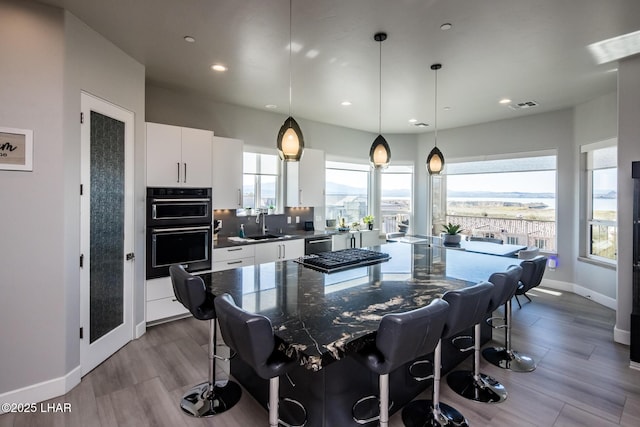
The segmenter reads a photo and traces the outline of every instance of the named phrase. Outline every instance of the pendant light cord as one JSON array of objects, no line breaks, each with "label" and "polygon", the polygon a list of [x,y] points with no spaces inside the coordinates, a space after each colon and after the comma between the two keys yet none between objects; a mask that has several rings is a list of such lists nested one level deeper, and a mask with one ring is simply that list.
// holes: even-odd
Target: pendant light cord
[{"label": "pendant light cord", "polygon": [[289,117],[291,117],[292,103],[292,0],[290,0],[289,15],[289,34],[290,38],[289,51]]},{"label": "pendant light cord", "polygon": [[379,43],[379,135],[381,135],[381,105],[382,105],[381,101],[382,97],[381,93],[382,89],[381,76],[381,70],[382,58],[381,60],[382,52],[382,41],[384,40],[380,40]]},{"label": "pendant light cord", "polygon": [[435,71],[435,103],[434,107],[435,107],[434,128],[435,128],[434,135],[434,147],[437,147],[437,134],[438,128],[437,124],[438,106],[437,99],[438,101],[438,87],[437,80],[438,68],[436,68]]}]

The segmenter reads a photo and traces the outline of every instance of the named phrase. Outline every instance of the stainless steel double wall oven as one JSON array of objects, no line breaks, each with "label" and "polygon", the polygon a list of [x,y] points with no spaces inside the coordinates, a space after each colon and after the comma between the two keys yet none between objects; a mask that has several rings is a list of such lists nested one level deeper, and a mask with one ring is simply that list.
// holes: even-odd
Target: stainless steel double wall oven
[{"label": "stainless steel double wall oven", "polygon": [[168,276],[169,266],[176,263],[184,265],[189,272],[211,269],[212,263],[212,188],[147,188],[146,278],[149,279]]}]

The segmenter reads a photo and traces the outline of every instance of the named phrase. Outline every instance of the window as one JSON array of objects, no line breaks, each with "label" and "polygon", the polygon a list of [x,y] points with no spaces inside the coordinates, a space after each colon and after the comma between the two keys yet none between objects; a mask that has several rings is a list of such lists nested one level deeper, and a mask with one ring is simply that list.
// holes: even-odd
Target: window
[{"label": "window", "polygon": [[392,165],[382,171],[381,176],[381,207],[380,211],[382,232],[387,233],[401,232],[408,233],[410,223],[412,208],[413,166],[406,166]]},{"label": "window", "polygon": [[617,256],[617,147],[614,140],[604,141],[604,142],[586,145],[581,147],[581,152],[586,155],[586,210],[587,214],[586,245],[586,257],[608,262],[616,262]]},{"label": "window", "polygon": [[339,227],[340,219],[344,218],[347,226],[354,222],[360,222],[362,218],[368,214],[369,175],[370,167],[368,164],[362,164],[328,161],[326,163],[326,182],[325,191],[326,219],[336,219]]},{"label": "window", "polygon": [[[446,172],[446,210],[445,221],[461,225],[465,234],[469,235],[502,239],[506,243],[535,246],[545,251],[556,252],[556,167],[557,155],[547,153],[516,154],[493,159],[476,161],[452,161],[448,164]],[[442,227],[436,228],[434,223],[434,231],[439,233]]]},{"label": "window", "polygon": [[277,155],[265,154],[249,152],[243,152],[243,206],[246,208],[259,208],[266,209],[272,205],[278,207],[280,183],[280,161]]}]

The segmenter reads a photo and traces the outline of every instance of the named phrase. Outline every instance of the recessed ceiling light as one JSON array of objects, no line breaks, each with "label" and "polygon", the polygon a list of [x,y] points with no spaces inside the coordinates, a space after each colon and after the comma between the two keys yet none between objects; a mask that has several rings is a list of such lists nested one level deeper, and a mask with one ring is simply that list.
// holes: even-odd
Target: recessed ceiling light
[{"label": "recessed ceiling light", "polygon": [[499,101],[500,104],[508,104],[512,102],[511,99],[505,98],[504,98]]},{"label": "recessed ceiling light", "polygon": [[221,64],[215,64],[210,67],[215,71],[222,72],[227,71],[227,67]]},{"label": "recessed ceiling light", "polygon": [[341,104],[343,106],[350,106],[353,104],[350,101],[346,100],[344,101],[342,101]]},{"label": "recessed ceiling light", "polygon": [[417,121],[417,119],[413,118],[408,120],[410,124],[411,123],[416,123]]},{"label": "recessed ceiling light", "polygon": [[265,108],[270,109],[276,109],[277,107],[277,105],[273,104],[269,104],[265,105]]},{"label": "recessed ceiling light", "polygon": [[428,127],[429,125],[423,122],[419,122],[421,123],[415,123],[414,126],[422,128]]},{"label": "recessed ceiling light", "polygon": [[189,43],[194,43],[196,41],[194,37],[190,36],[184,36],[184,40]]},{"label": "recessed ceiling light", "polygon": [[440,26],[440,29],[444,31],[449,30],[452,28],[452,24],[450,23],[445,23]]},{"label": "recessed ceiling light", "polygon": [[446,106],[442,108],[444,109],[442,110],[449,111],[452,109],[452,108],[448,106]]}]

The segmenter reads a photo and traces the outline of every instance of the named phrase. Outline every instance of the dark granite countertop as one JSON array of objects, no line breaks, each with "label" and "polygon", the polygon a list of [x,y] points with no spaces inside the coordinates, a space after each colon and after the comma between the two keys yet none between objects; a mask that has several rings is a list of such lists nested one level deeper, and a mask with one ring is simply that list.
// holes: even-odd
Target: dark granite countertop
[{"label": "dark granite countertop", "polygon": [[298,356],[301,364],[312,370],[318,370],[330,363],[360,349],[374,338],[381,317],[386,313],[403,312],[424,306],[448,290],[468,286],[487,279],[492,272],[504,270],[517,260],[426,245],[397,242],[369,248],[391,254],[391,260],[379,264],[328,274],[304,267],[294,261],[276,262],[211,273],[201,274],[212,294],[230,293],[238,305],[249,311],[263,314],[271,320],[277,337],[282,340],[281,349],[289,354]]},{"label": "dark granite countertop", "polygon": [[[336,234],[348,234],[356,231],[321,230],[312,231],[296,230],[283,233],[271,233],[275,235],[282,236],[280,239],[250,240],[240,241],[234,240],[230,240],[229,237],[217,237],[213,245],[214,249],[221,248],[231,247],[240,245],[257,244],[271,242],[281,240],[287,240],[304,239],[321,236],[330,236]],[[380,231],[377,228],[371,231]],[[358,230],[361,231],[369,231],[371,230]]]}]

